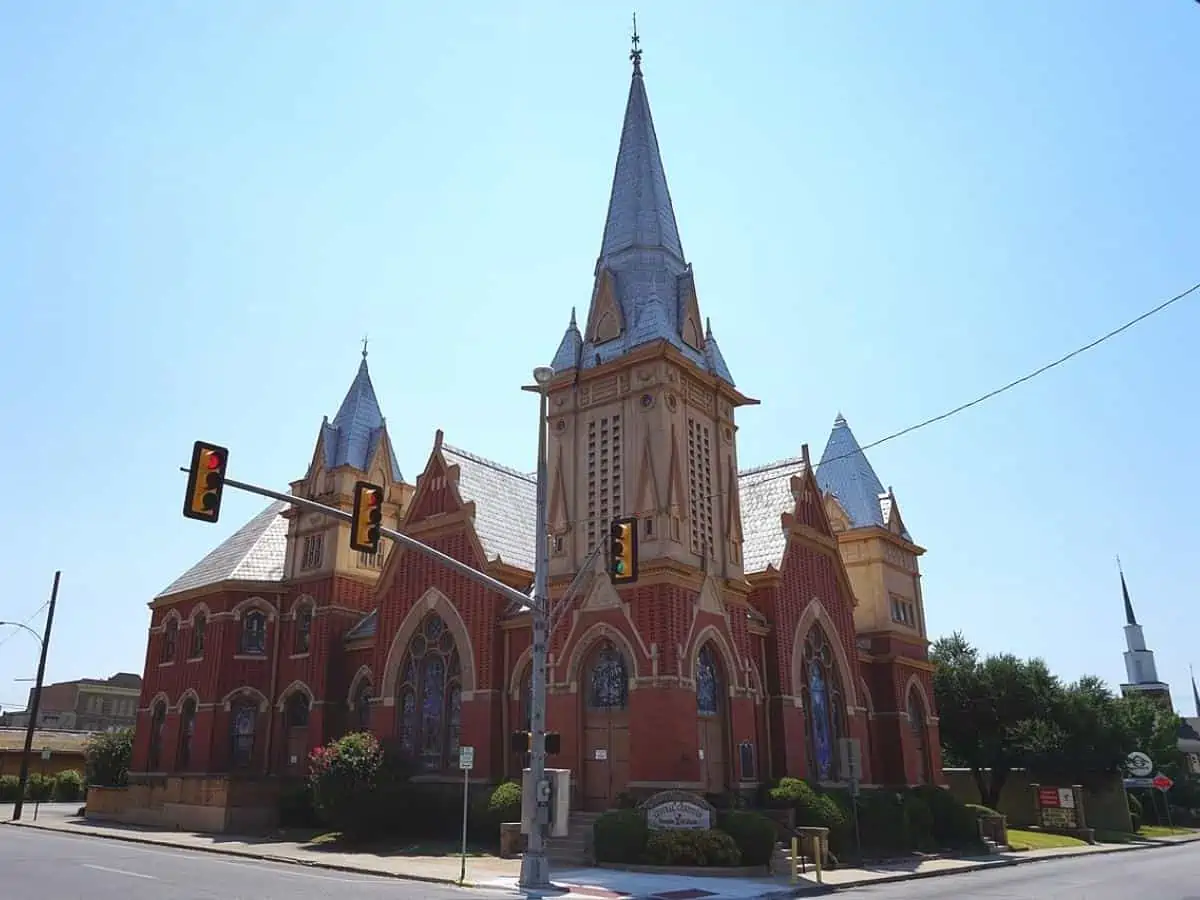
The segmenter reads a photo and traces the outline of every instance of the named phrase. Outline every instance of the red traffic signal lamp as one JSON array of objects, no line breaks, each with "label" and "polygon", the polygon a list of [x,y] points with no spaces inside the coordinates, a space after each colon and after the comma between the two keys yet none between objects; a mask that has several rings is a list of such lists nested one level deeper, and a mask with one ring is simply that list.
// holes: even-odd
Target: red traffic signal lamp
[{"label": "red traffic signal lamp", "polygon": [[187,518],[213,523],[218,521],[226,474],[228,449],[201,441],[195,441],[182,514]]},{"label": "red traffic signal lamp", "polygon": [[615,585],[634,583],[638,577],[638,548],[637,517],[623,517],[612,520],[610,529],[611,545],[609,556],[609,573],[611,583]]},{"label": "red traffic signal lamp", "polygon": [[359,480],[355,485],[351,526],[350,545],[353,550],[369,554],[378,553],[384,491],[383,487]]}]

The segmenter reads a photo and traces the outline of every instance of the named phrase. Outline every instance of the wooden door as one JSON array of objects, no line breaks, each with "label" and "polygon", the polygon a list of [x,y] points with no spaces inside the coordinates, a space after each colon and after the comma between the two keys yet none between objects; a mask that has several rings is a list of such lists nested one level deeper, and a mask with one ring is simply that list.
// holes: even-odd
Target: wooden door
[{"label": "wooden door", "polygon": [[629,779],[630,742],[628,708],[628,672],[623,657],[613,644],[606,640],[601,643],[591,660],[583,693],[581,738],[582,756],[583,805],[585,809],[602,811],[615,808],[617,795],[626,789]]},{"label": "wooden door", "polygon": [[584,805],[587,810],[605,811],[616,807],[618,794],[625,790],[629,779],[629,739],[628,716],[624,711],[605,711],[589,710],[584,731]]},{"label": "wooden door", "polygon": [[726,774],[728,770],[723,716],[716,715],[698,717],[698,744],[700,751],[701,780],[706,793],[721,793],[727,790],[728,782]]},{"label": "wooden door", "polygon": [[301,727],[292,727],[287,730],[285,768],[289,774],[307,774],[307,726]]}]

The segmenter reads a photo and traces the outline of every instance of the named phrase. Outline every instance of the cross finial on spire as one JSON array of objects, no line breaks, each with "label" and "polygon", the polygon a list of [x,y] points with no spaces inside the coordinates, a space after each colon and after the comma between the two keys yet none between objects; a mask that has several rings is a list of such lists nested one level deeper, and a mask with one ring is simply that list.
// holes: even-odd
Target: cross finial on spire
[{"label": "cross finial on spire", "polygon": [[368,336],[364,335],[362,342],[362,358],[365,360],[368,354]]},{"label": "cross finial on spire", "polygon": [[633,29],[631,37],[631,47],[630,58],[633,64],[633,69],[634,75],[640,76],[642,74],[641,67],[641,60],[642,52],[640,48],[640,38],[637,30],[636,11],[633,15]]}]

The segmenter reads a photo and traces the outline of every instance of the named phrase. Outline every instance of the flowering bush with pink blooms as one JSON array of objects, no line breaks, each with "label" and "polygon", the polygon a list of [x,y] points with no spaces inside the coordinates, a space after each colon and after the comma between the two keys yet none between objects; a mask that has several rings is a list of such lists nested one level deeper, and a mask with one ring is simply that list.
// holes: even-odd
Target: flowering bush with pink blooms
[{"label": "flowering bush with pink blooms", "polygon": [[362,814],[369,805],[368,799],[387,778],[384,749],[377,738],[369,732],[356,732],[344,736],[312,751],[309,758],[309,780],[316,808],[329,825],[349,835],[368,827],[371,817]]}]

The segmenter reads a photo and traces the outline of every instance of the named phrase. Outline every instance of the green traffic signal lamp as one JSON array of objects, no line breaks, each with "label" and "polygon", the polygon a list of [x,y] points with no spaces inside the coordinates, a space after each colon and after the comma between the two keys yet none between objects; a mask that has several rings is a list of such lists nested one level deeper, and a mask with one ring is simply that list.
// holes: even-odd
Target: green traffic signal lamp
[{"label": "green traffic signal lamp", "polygon": [[615,585],[634,583],[638,577],[638,538],[636,517],[622,517],[613,520],[610,527],[611,544],[609,558],[609,569],[610,581]]}]

